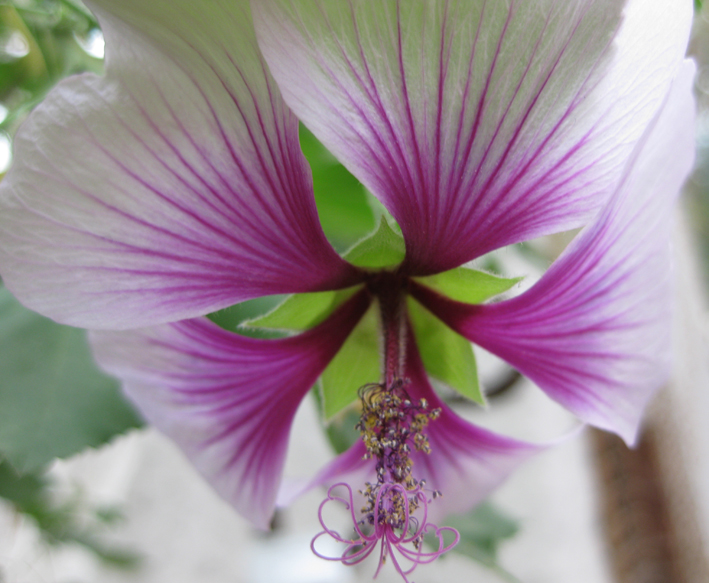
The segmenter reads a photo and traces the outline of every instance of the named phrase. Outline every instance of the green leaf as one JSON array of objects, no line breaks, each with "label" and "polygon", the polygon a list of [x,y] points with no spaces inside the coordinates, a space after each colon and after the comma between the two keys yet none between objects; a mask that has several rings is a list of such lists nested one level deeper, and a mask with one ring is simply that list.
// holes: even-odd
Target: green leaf
[{"label": "green leaf", "polygon": [[326,422],[325,421],[322,414],[324,410],[323,397],[320,382],[312,390],[313,397],[322,422],[322,428],[334,452],[337,454],[343,453],[353,445],[362,436],[356,426],[360,419],[361,412],[359,408],[353,406],[347,407],[338,414]]},{"label": "green leaf", "polygon": [[96,447],[131,428],[142,426],[142,422],[133,409],[122,396],[117,381],[101,373],[92,360],[85,331],[57,324],[22,307],[4,287],[0,287],[0,407],[0,453],[20,472],[36,471],[54,458],[69,456],[89,447]]},{"label": "green leaf", "polygon": [[477,304],[508,290],[524,278],[503,278],[484,272],[463,267],[459,267],[436,275],[414,278],[418,282],[456,301],[472,304]]},{"label": "green leaf", "polygon": [[290,295],[270,312],[257,318],[244,321],[241,326],[294,331],[303,331],[315,326],[323,321],[336,310],[339,306],[353,295],[362,286],[355,286],[342,290],[307,293]]},{"label": "green leaf", "polygon": [[37,505],[47,497],[47,480],[43,474],[36,472],[20,474],[6,461],[0,460],[0,497],[11,502],[19,508],[30,508]]},{"label": "green leaf", "polygon": [[341,454],[350,448],[354,443],[360,439],[361,435],[356,426],[360,419],[360,410],[353,408],[348,408],[334,418],[326,425],[325,429],[328,439],[336,454]]},{"label": "green leaf", "polygon": [[323,410],[324,415],[327,421],[358,398],[358,389],[365,384],[379,382],[380,378],[380,365],[378,319],[376,306],[372,306],[357,325],[333,360],[329,364],[323,373],[320,380],[320,387],[322,392]]},{"label": "green leaf", "polygon": [[445,525],[455,528],[460,534],[460,542],[452,551],[472,558],[490,567],[497,566],[497,555],[499,546],[501,542],[514,536],[519,530],[518,524],[489,502],[483,502],[470,512],[461,516],[451,516],[445,521]]},{"label": "green leaf", "polygon": [[315,200],[321,224],[327,237],[338,251],[343,251],[372,231],[376,226],[375,215],[369,201],[366,191],[362,185],[314,136],[305,126],[300,125],[300,141],[303,152],[312,169]]},{"label": "green leaf", "polygon": [[25,22],[17,11],[14,6],[7,4],[0,6],[0,20],[4,28],[21,33],[27,45],[27,54],[22,58],[27,77],[34,79],[47,77],[47,66],[42,53],[32,33],[28,28]]},{"label": "green leaf", "polygon": [[339,164],[337,159],[312,133],[308,128],[301,123],[299,127],[299,137],[301,149],[311,168],[321,168]]},{"label": "green leaf", "polygon": [[[495,571],[504,579],[513,583],[521,583],[515,577],[498,564],[498,550],[500,545],[504,540],[513,537],[518,531],[517,522],[510,518],[489,502],[484,502],[465,515],[449,516],[442,525],[451,527],[457,530],[460,536],[460,542],[450,551],[472,559]],[[430,532],[425,536],[424,541],[426,545],[432,548],[438,548],[438,539]],[[453,541],[445,538],[443,543],[447,544]]]},{"label": "green leaf", "polygon": [[484,397],[479,386],[476,362],[471,343],[448,327],[420,304],[412,298],[407,298],[407,304],[416,340],[425,368],[430,375],[447,384],[469,399],[481,404],[485,403]]},{"label": "green leaf", "polygon": [[362,267],[376,269],[396,266],[403,261],[405,254],[405,244],[403,238],[390,227],[385,217],[382,217],[378,229],[373,233],[358,243],[345,254],[344,258],[353,264]]},{"label": "green leaf", "polygon": [[374,229],[376,225],[373,212],[368,202],[364,188],[358,180],[350,174],[344,166],[338,164],[330,167],[313,170],[314,190],[316,204],[320,221],[326,236],[334,243],[336,250],[343,251]]}]

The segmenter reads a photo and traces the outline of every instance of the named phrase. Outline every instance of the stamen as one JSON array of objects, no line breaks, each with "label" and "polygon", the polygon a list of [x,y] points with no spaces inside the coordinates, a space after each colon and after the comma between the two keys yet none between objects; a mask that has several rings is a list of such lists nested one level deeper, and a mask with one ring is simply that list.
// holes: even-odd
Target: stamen
[{"label": "stamen", "polygon": [[[431,500],[427,497],[424,480],[418,480],[411,475],[413,463],[409,456],[412,449],[430,454],[430,445],[423,429],[440,415],[440,409],[429,410],[426,400],[413,401],[404,389],[408,381],[396,378],[388,387],[382,384],[365,385],[360,391],[362,411],[358,427],[367,450],[366,458],[376,458],[376,483],[366,483],[364,489],[360,490],[365,502],[359,513],[355,512],[352,488],[343,483],[330,487],[327,497],[320,505],[319,517],[323,530],[312,540],[311,547],[316,555],[327,560],[339,561],[346,565],[354,565],[366,559],[381,541],[379,565],[374,576],[376,577],[388,556],[406,583],[407,577],[419,564],[431,562],[455,546],[461,538],[456,530],[449,527],[440,528],[428,522],[428,504],[442,494],[437,491],[431,491]],[[347,539],[325,525],[322,510],[331,502],[339,502],[350,512],[354,528],[354,536]],[[346,544],[346,548],[339,557],[324,556],[315,549],[316,540],[326,534],[338,542]],[[423,538],[430,530],[438,540],[438,549],[431,552],[423,552]],[[347,489],[347,498],[339,497],[333,492],[340,487]],[[445,532],[453,533],[454,540],[446,546],[443,537]]]}]

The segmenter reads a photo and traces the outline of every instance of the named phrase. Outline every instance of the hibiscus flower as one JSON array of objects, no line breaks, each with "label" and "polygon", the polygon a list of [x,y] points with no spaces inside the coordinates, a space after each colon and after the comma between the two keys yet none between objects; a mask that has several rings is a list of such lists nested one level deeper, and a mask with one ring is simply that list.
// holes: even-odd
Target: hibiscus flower
[{"label": "hibiscus flower", "polygon": [[[360,391],[362,440],[328,465],[307,485],[332,484],[343,476],[363,492],[366,506],[358,513],[351,498],[330,490],[326,502],[337,500],[350,508],[357,532],[352,539],[324,529],[349,546],[337,560],[356,562],[381,542],[381,561],[398,551],[412,566],[395,563],[402,576],[448,549],[438,528],[439,550],[426,554],[419,544],[433,517],[470,508],[539,447],[486,432],[458,418],[432,390],[426,372],[435,375],[436,360],[420,356],[420,318],[451,329],[508,361],[581,419],[634,441],[643,408],[668,373],[670,209],[693,160],[692,65],[683,61],[693,12],[690,0],[553,0],[519,1],[391,0],[91,1],[106,38],[106,74],[74,76],[60,83],[18,131],[14,166],[0,187],[0,272],[6,285],[26,306],[64,323],[92,329],[98,361],[118,378],[148,420],[174,439],[217,490],[258,527],[267,527],[276,502],[291,423],[301,401],[362,320],[373,314],[382,355],[381,374]],[[319,225],[310,172],[298,143],[300,119],[387,208],[402,234],[386,225],[343,258],[334,251]],[[299,334],[273,339],[249,338],[219,327],[201,316],[261,295],[326,293],[329,303]],[[535,286],[510,300],[482,303],[512,283],[462,266],[502,246],[580,227],[585,227]]]}]

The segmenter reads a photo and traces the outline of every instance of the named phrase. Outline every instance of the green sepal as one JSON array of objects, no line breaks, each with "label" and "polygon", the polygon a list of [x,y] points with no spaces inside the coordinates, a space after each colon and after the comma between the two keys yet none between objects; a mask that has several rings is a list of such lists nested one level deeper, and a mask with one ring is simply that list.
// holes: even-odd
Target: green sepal
[{"label": "green sepal", "polygon": [[504,278],[484,272],[463,267],[459,267],[448,271],[434,275],[414,278],[414,280],[426,286],[451,299],[461,302],[472,304],[479,304],[490,298],[509,290],[524,278]]},{"label": "green sepal", "polygon": [[253,328],[242,327],[243,323],[249,320],[257,318],[275,309],[288,296],[280,295],[265,296],[245,301],[209,314],[206,317],[220,327],[231,332],[236,332],[242,335],[258,338],[274,338],[285,335],[278,332]]},{"label": "green sepal", "polygon": [[240,327],[247,328],[261,328],[292,331],[302,331],[313,327],[325,320],[330,315],[343,303],[350,298],[362,287],[354,286],[346,289],[331,291],[294,294],[287,297],[270,312],[262,316],[242,322]]},{"label": "green sepal", "polygon": [[371,306],[345,342],[340,350],[324,371],[320,379],[320,387],[322,398],[323,413],[326,420],[330,419],[358,398],[358,389],[366,384],[379,382],[380,378],[379,332],[378,316],[376,306]]},{"label": "green sepal", "polygon": [[417,343],[425,368],[430,375],[448,385],[464,396],[480,404],[485,404],[485,400],[479,386],[476,362],[471,343],[466,339],[452,330],[415,300],[409,297],[407,301],[409,314]]},{"label": "green sepal", "polygon": [[405,256],[405,240],[390,227],[386,218],[382,216],[377,230],[361,241],[344,254],[344,258],[351,263],[360,267],[375,269],[393,267],[401,263]]}]

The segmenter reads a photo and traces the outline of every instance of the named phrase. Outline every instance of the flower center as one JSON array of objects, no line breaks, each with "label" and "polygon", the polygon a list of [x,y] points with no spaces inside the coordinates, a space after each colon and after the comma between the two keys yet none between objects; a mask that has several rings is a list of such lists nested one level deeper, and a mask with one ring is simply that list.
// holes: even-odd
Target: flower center
[{"label": "flower center", "polygon": [[[429,491],[431,499],[427,496],[424,480],[413,477],[414,464],[411,455],[415,452],[429,454],[431,449],[425,428],[439,417],[441,409],[430,409],[425,399],[413,400],[405,389],[410,382],[405,376],[406,340],[410,335],[408,319],[405,308],[406,279],[396,273],[381,272],[372,276],[367,288],[379,301],[383,341],[383,370],[381,382],[364,385],[359,392],[362,410],[357,426],[366,449],[365,459],[375,460],[376,481],[366,482],[360,493],[365,501],[359,513],[355,512],[352,491],[348,484],[338,484],[330,488],[327,497],[320,507],[319,517],[324,530],[314,538],[311,546],[317,556],[351,565],[365,560],[379,542],[381,546],[378,573],[388,556],[404,579],[421,563],[430,562],[456,545],[460,537],[454,529],[436,527],[427,521],[429,502],[442,494],[436,491]],[[340,502],[350,511],[354,525],[355,537],[347,539],[327,527],[322,518],[323,508],[331,501]],[[323,556],[315,548],[316,541],[326,534],[347,546],[340,557]],[[424,553],[422,546],[425,534],[430,530],[438,538],[438,550]],[[446,546],[442,534],[447,531],[453,533],[455,540]],[[333,493],[342,486],[348,491],[348,498],[343,498]]]},{"label": "flower center", "polygon": [[430,420],[434,420],[440,415],[441,409],[428,410],[427,400],[412,401],[404,388],[407,381],[396,378],[389,387],[379,384],[368,385],[359,390],[362,404],[362,414],[357,427],[360,431],[367,450],[366,457],[376,459],[376,470],[378,483],[387,482],[400,483],[408,490],[414,490],[418,483],[411,473],[413,463],[409,455],[413,449],[430,454],[430,446],[423,430]]}]

